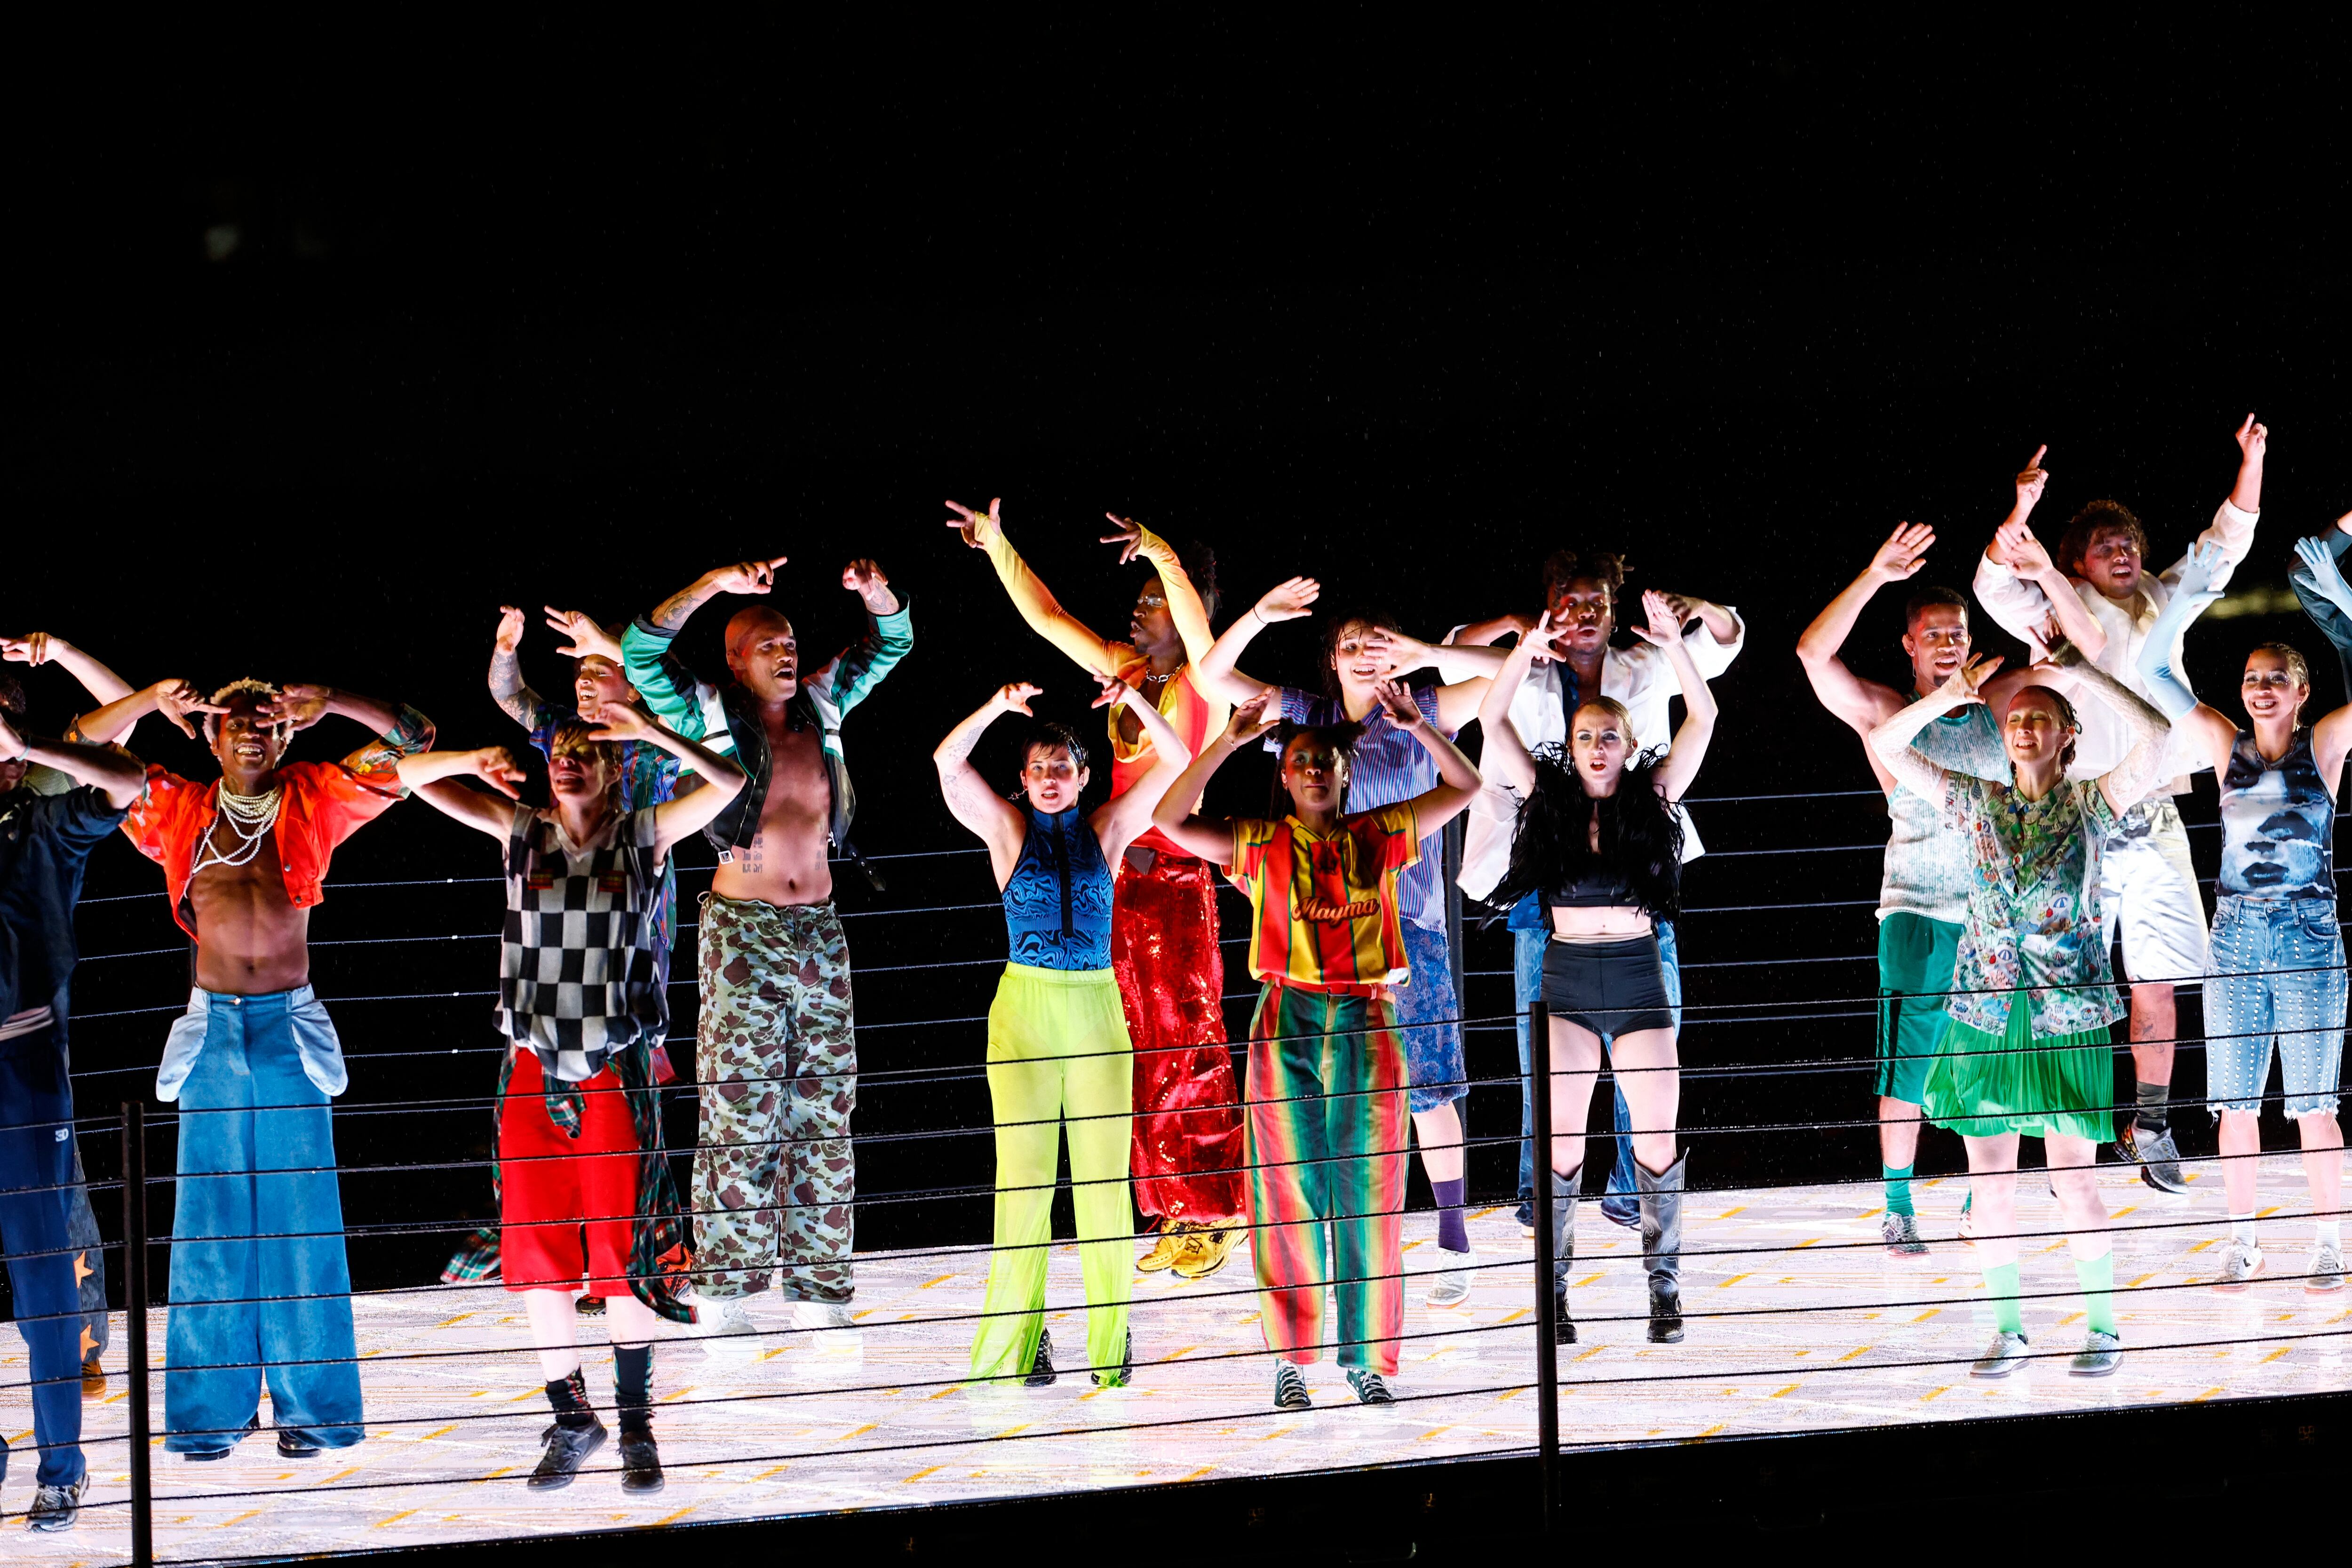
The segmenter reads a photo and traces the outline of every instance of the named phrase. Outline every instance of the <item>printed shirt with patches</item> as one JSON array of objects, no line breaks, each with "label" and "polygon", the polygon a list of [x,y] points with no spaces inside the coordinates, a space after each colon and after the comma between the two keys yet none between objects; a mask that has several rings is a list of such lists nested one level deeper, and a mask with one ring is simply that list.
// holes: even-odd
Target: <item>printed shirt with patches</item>
[{"label": "printed shirt with patches", "polygon": [[[432,721],[412,708],[403,708],[394,728],[335,763],[291,763],[278,768],[275,781],[284,794],[273,834],[288,899],[296,909],[314,906],[323,901],[323,885],[335,847],[405,795],[396,772],[398,759],[431,749],[436,732]],[[219,779],[201,785],[156,764],[148,766],[146,789],[121,826],[139,851],[163,867],[174,918],[192,939],[201,941],[186,895],[195,853],[216,819]]]},{"label": "printed shirt with patches", "polygon": [[1411,971],[1402,939],[1399,899],[1400,875],[1421,858],[1416,811],[1411,802],[1401,802],[1344,816],[1329,833],[1319,834],[1290,815],[1278,821],[1244,818],[1234,821],[1237,852],[1230,879],[1251,896],[1254,913],[1249,956],[1250,972],[1263,980],[1312,990],[1362,994],[1406,981]]},{"label": "printed shirt with patches", "polygon": [[2126,1013],[2115,988],[2099,908],[2100,849],[2117,818],[2095,781],[2065,781],[2035,802],[2011,785],[1948,772],[1947,823],[1968,837],[1975,859],[1966,928],[1958,951],[1948,1015],[1969,1027],[1999,1037],[2006,1031],[2012,994],[2025,992],[2035,1037],[2075,1035],[2105,1027]]}]

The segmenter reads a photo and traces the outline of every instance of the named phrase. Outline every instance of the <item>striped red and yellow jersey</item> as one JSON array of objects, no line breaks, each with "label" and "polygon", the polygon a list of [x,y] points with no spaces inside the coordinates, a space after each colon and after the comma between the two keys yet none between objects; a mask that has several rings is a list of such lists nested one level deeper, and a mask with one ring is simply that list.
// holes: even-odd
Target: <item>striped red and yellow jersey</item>
[{"label": "striped red and yellow jersey", "polygon": [[1248,963],[1253,975],[1305,989],[1360,994],[1406,980],[1410,968],[1402,942],[1398,902],[1399,874],[1420,858],[1416,816],[1411,802],[1402,802],[1345,816],[1328,833],[1318,833],[1290,815],[1280,820],[1235,818],[1236,858],[1229,875],[1252,899],[1254,915]]}]

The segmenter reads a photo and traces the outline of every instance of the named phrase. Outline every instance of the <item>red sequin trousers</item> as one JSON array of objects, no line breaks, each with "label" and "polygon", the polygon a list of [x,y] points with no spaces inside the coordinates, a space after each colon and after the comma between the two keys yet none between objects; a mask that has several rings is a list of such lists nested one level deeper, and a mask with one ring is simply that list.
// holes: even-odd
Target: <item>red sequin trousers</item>
[{"label": "red sequin trousers", "polygon": [[1207,1224],[1245,1218],[1248,1212],[1244,1125],[1222,1010],[1223,966],[1218,937],[1214,868],[1203,860],[1161,851],[1144,873],[1122,858],[1114,887],[1111,957],[1134,1047],[1132,1177],[1138,1207],[1167,1220]]}]

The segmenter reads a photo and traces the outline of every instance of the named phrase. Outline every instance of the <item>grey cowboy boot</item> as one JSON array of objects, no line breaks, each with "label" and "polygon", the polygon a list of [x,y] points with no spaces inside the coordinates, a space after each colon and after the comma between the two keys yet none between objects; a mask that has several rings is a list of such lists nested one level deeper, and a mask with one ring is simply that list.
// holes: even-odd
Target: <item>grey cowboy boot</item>
[{"label": "grey cowboy boot", "polygon": [[1635,1161],[1643,1253],[1648,1273],[1650,1312],[1648,1337],[1652,1342],[1678,1342],[1685,1337],[1679,1288],[1682,1237],[1682,1203],[1687,1153],[1656,1175]]},{"label": "grey cowboy boot", "polygon": [[1552,1201],[1550,1215],[1554,1276],[1552,1283],[1556,1308],[1555,1343],[1575,1344],[1576,1332],[1570,1308],[1567,1279],[1572,1265],[1575,1236],[1574,1218],[1580,1194],[1580,1168],[1566,1174],[1551,1172]]}]

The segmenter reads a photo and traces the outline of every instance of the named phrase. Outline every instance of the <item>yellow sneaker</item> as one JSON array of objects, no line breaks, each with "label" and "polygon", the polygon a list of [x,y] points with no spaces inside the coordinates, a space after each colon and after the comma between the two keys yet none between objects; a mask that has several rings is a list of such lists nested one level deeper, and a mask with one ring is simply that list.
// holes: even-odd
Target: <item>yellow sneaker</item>
[{"label": "yellow sneaker", "polygon": [[1139,1259],[1136,1266],[1139,1270],[1148,1273],[1167,1270],[1183,1255],[1186,1237],[1190,1227],[1181,1223],[1172,1222],[1164,1226],[1154,1238],[1154,1246]]},{"label": "yellow sneaker", "polygon": [[1242,1231],[1237,1226],[1229,1227],[1194,1229],[1188,1234],[1182,1256],[1173,1264],[1173,1272],[1187,1280],[1203,1279],[1223,1268],[1241,1238]]}]

